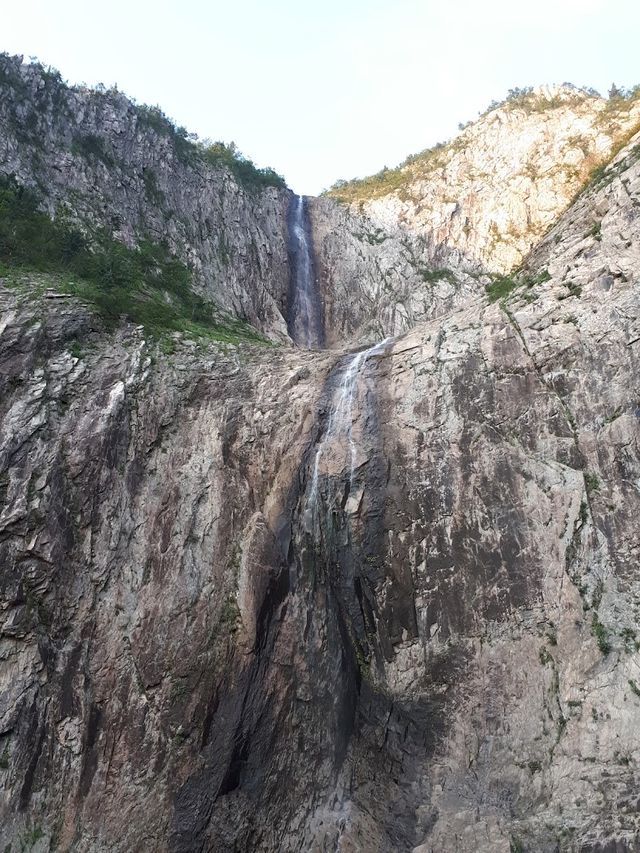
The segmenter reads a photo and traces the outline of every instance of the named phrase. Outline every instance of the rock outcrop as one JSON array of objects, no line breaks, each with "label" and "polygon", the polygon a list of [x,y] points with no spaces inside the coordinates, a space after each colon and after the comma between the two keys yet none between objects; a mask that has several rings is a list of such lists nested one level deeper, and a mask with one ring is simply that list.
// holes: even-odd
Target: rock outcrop
[{"label": "rock outcrop", "polygon": [[315,240],[327,308],[328,332],[336,340],[362,332],[376,331],[381,336],[407,331],[418,321],[443,314],[484,288],[491,276],[512,273],[567,208],[591,174],[640,128],[640,97],[609,100],[569,87],[545,87],[507,100],[464,129],[453,141],[409,158],[404,166],[364,180],[344,184],[314,202],[311,209]]},{"label": "rock outcrop", "polygon": [[34,65],[22,65],[20,57],[1,56],[0,61],[0,173],[15,176],[21,184],[36,188],[45,197],[50,213],[69,217],[83,224],[105,228],[130,246],[145,238],[165,243],[190,267],[199,290],[220,306],[275,338],[286,340],[289,279],[286,214],[292,193],[288,189],[241,181],[228,167],[211,165],[182,130],[176,131],[158,110],[138,106],[119,92],[67,87],[57,75]]},{"label": "rock outcrop", "polygon": [[389,235],[408,233],[421,236],[426,242],[429,256],[442,262],[446,256],[454,266],[505,274],[517,267],[568,206],[595,167],[606,161],[640,126],[640,96],[608,100],[576,88],[545,86],[510,98],[464,129],[454,140],[412,157],[398,170],[335,188],[332,194],[349,202],[353,209],[367,215],[374,227]]},{"label": "rock outcrop", "polygon": [[[485,294],[482,277],[451,275],[415,261],[424,294],[403,283],[414,311],[399,309],[371,266],[363,289],[380,287],[380,298],[368,315],[355,297],[352,319],[344,319],[346,295],[321,280],[335,345],[340,332],[413,328],[375,347],[356,363],[348,348],[314,352],[264,345],[199,345],[183,337],[168,355],[141,328],[125,323],[109,333],[87,306],[37,289],[0,287],[0,837],[7,850],[130,851],[474,851],[638,851],[640,844],[640,637],[638,628],[640,476],[640,137],[635,137],[568,210],[529,256],[520,276]],[[363,239],[335,232],[347,247],[345,280],[359,263],[410,267],[415,237]],[[313,201],[320,270],[339,267],[341,254],[328,252],[332,201]],[[335,208],[347,231],[356,228],[356,213]]]},{"label": "rock outcrop", "polygon": [[311,200],[310,211],[318,268],[318,277],[323,299],[327,341],[328,345],[339,345],[349,339],[375,340],[407,331],[418,322],[444,314],[482,292],[490,277],[477,273],[472,274],[460,267],[447,266],[451,259],[445,250],[435,254],[430,253],[427,243],[421,236],[398,231],[392,235],[376,225],[369,217],[327,198],[323,197]]}]

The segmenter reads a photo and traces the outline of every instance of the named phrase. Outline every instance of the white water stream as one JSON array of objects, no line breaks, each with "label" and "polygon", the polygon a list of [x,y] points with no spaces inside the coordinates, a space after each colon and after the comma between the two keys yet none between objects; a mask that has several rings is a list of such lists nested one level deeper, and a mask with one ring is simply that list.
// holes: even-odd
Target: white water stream
[{"label": "white water stream", "polygon": [[335,442],[345,440],[347,451],[345,467],[349,474],[349,483],[353,486],[356,447],[353,435],[354,407],[359,376],[364,371],[368,358],[383,352],[390,338],[387,338],[381,342],[352,356],[346,365],[339,384],[334,392],[326,430],[317,446],[314,460],[308,505],[313,511],[317,505],[321,462],[329,446]]}]

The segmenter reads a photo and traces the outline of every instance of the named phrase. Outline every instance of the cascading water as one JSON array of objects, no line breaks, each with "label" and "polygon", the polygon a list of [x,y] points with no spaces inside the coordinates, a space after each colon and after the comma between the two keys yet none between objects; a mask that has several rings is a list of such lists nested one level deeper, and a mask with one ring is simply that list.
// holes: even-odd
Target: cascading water
[{"label": "cascading water", "polygon": [[321,302],[316,280],[307,205],[304,196],[296,196],[291,202],[288,215],[289,249],[292,269],[290,290],[288,328],[291,338],[300,346],[309,349],[323,348],[324,342],[324,333]]},{"label": "cascading water", "polygon": [[308,500],[308,507],[313,514],[316,510],[318,499],[320,470],[321,462],[329,446],[335,442],[345,440],[347,450],[345,462],[345,467],[348,471],[350,488],[353,486],[356,452],[355,442],[353,436],[354,406],[358,379],[369,358],[383,352],[390,339],[387,338],[381,342],[350,357],[345,368],[333,397],[327,427],[317,447],[313,464],[311,483]]}]

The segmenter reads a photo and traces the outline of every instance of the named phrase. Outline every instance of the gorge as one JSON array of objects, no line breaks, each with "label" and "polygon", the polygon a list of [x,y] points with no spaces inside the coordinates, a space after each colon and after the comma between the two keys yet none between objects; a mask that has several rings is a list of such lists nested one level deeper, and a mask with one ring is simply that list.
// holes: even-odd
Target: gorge
[{"label": "gorge", "polygon": [[297,197],[267,170],[256,170],[227,150],[191,143],[160,115],[116,93],[68,87],[52,72],[4,55],[0,62],[0,495],[0,835],[3,851],[403,851],[631,853],[640,849],[640,537],[637,520],[640,510],[640,102],[635,95],[609,101],[567,86],[527,92],[490,110],[450,142],[370,179],[341,185],[319,198]]}]

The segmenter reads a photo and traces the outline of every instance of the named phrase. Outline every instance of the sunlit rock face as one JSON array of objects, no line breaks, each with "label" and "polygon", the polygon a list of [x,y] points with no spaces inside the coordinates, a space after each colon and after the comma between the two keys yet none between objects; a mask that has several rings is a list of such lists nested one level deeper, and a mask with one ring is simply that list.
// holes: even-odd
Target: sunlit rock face
[{"label": "sunlit rock face", "polygon": [[[124,322],[109,333],[89,308],[58,294],[0,285],[0,837],[4,849],[92,851],[462,851],[633,851],[638,850],[640,689],[639,658],[640,370],[640,138],[636,136],[528,255],[521,278],[489,300],[482,279],[460,270],[429,278],[428,253],[401,282],[406,300],[393,300],[394,279],[384,263],[406,264],[420,237],[357,238],[358,214],[323,198],[309,203],[331,349],[318,351],[244,344],[199,346],[185,336],[165,355],[143,329]],[[321,271],[339,270],[342,238],[345,282],[359,263],[367,274],[350,303]],[[245,240],[244,220],[224,213],[230,240]],[[252,204],[252,215],[265,234],[271,213]],[[283,230],[283,299],[290,282]],[[380,270],[380,300],[364,308]],[[362,346],[340,340],[341,333],[362,337]]]},{"label": "sunlit rock face", "polygon": [[409,169],[407,187],[389,196],[367,202],[363,206],[374,222],[387,229],[403,229],[428,237],[436,250],[442,244],[469,262],[496,273],[507,273],[516,268],[573,199],[593,168],[609,157],[614,145],[640,122],[640,102],[627,105],[618,111],[606,100],[561,87],[541,87],[527,99],[495,109],[467,128],[422,168]]},{"label": "sunlit rock face", "polygon": [[412,327],[419,320],[442,314],[460,305],[471,293],[483,289],[486,274],[510,274],[564,212],[595,168],[640,127],[640,99],[613,102],[566,87],[542,87],[490,111],[448,143],[413,158],[391,178],[377,178],[340,188],[316,201],[311,208],[315,242],[327,306],[328,329],[339,340],[362,330],[395,335]]}]

